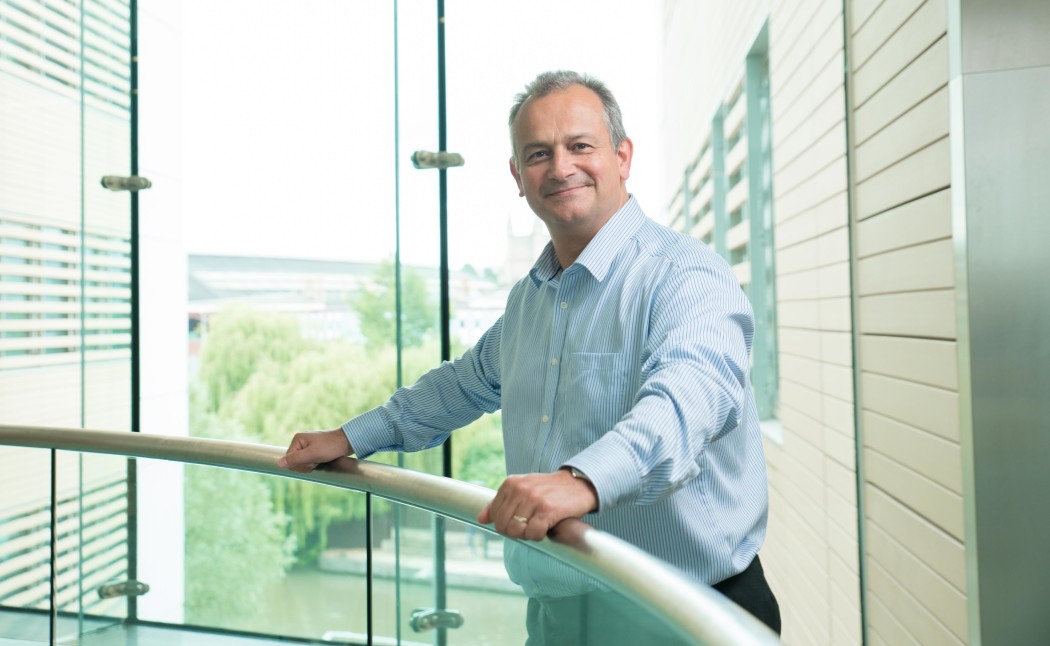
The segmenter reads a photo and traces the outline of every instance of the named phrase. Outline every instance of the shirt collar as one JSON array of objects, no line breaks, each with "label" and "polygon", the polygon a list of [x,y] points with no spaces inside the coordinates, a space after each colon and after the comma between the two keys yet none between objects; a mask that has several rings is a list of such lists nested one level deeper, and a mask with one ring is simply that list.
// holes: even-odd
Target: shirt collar
[{"label": "shirt collar", "polygon": [[[605,223],[569,269],[579,264],[588,271],[600,282],[604,279],[614,259],[622,246],[643,224],[645,216],[633,195],[630,195],[628,201]],[[548,282],[558,275],[561,268],[552,243],[548,242],[528,275],[538,287],[541,282]]]},{"label": "shirt collar", "polygon": [[634,197],[630,195],[628,200],[598,232],[587,245],[575,262],[588,270],[597,281],[603,281],[613,261],[623,246],[637,231],[642,225],[646,217]]}]

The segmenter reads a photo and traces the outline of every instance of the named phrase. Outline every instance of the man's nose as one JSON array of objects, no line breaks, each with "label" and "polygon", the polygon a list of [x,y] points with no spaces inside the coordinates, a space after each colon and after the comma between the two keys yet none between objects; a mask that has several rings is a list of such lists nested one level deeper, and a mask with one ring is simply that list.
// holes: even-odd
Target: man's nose
[{"label": "man's nose", "polygon": [[572,176],[575,171],[575,164],[573,158],[567,151],[559,150],[555,150],[552,154],[550,170],[550,174],[552,178],[560,181]]}]

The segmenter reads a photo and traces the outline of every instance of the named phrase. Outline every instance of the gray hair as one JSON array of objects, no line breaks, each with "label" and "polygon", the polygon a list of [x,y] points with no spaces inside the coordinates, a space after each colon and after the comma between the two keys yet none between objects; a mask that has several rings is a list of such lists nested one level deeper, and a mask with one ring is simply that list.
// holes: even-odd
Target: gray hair
[{"label": "gray hair", "polygon": [[605,84],[593,77],[572,71],[560,70],[541,73],[532,82],[527,84],[524,91],[516,95],[515,100],[510,112],[508,124],[510,128],[513,157],[518,163],[513,130],[514,122],[524,103],[531,98],[541,98],[557,91],[564,91],[575,85],[583,86],[593,91],[602,102],[605,122],[613,149],[619,149],[620,145],[627,137],[623,124],[621,110],[614,96]]}]

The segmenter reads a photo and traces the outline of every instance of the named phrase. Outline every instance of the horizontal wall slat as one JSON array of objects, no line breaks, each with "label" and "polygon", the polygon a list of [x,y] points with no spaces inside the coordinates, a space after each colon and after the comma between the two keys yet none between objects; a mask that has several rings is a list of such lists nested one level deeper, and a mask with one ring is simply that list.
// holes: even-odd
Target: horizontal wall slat
[{"label": "horizontal wall slat", "polygon": [[948,95],[947,86],[937,91],[858,147],[854,155],[854,169],[856,180],[860,182],[942,138],[949,134],[948,114]]},{"label": "horizontal wall slat", "polygon": [[870,411],[863,412],[864,444],[913,471],[920,473],[962,497],[962,473],[961,448],[959,444]]},{"label": "horizontal wall slat", "polygon": [[862,372],[861,379],[862,391],[864,395],[863,404],[865,410],[874,412],[924,430],[956,443],[960,442],[959,431],[958,393],[951,391],[935,388],[913,382]]},{"label": "horizontal wall slat", "polygon": [[865,512],[868,523],[876,524],[889,533],[900,543],[963,594],[967,588],[965,553],[963,543],[877,488],[869,485],[865,489]]},{"label": "horizontal wall slat", "polygon": [[899,206],[857,223],[857,244],[856,253],[859,259],[875,254],[952,236],[950,192],[946,189]]},{"label": "horizontal wall slat", "polygon": [[[855,73],[880,53],[892,47],[892,42],[908,23],[925,5],[923,0],[892,0],[882,3],[867,22],[856,31],[852,39],[853,53],[852,69]],[[941,31],[943,33],[947,18],[942,16]],[[904,66],[897,62],[898,69]]]},{"label": "horizontal wall slat", "polygon": [[938,290],[926,292],[913,292],[865,296],[859,298],[858,326],[861,332],[867,334],[889,335],[947,339],[956,339],[955,290]]},{"label": "horizontal wall slat", "polygon": [[859,347],[865,372],[910,381],[948,390],[958,390],[957,349],[955,341],[868,335],[860,336]]},{"label": "horizontal wall slat", "polygon": [[856,185],[856,204],[857,218],[861,220],[944,188],[950,184],[950,158],[949,139],[945,137],[913,154]]},{"label": "horizontal wall slat", "polygon": [[954,284],[954,248],[951,238],[880,254],[859,260],[857,264],[858,293],[863,295],[953,288]]},{"label": "horizontal wall slat", "polygon": [[948,83],[948,54],[946,37],[943,37],[932,46],[872,96],[863,106],[855,107],[853,122],[855,141],[859,145],[883,128]]},{"label": "horizontal wall slat", "polygon": [[[938,620],[922,605],[920,601],[911,595],[876,561],[869,560],[870,566],[867,572],[868,580],[869,599],[875,598],[885,607],[890,617],[879,616],[878,628],[892,626],[894,622],[899,622],[900,627],[910,638],[905,641],[895,641],[890,643],[916,643],[926,646],[936,645],[953,646],[960,646],[964,644],[950,629]],[[893,639],[904,640],[903,636],[898,632]]]},{"label": "horizontal wall slat", "polygon": [[961,541],[964,533],[963,504],[961,497],[920,474],[871,449],[867,449],[863,452],[866,477],[871,484],[916,511],[955,538]]}]

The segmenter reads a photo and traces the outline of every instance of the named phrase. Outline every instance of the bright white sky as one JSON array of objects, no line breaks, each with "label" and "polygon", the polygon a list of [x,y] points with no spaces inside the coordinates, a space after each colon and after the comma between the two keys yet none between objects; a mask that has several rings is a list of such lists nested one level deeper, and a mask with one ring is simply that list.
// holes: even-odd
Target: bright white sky
[{"label": "bright white sky", "polygon": [[[395,196],[393,10],[389,1],[297,0],[283,4],[242,0],[187,0],[182,6],[183,199],[187,252],[376,261],[393,256]],[[533,0],[515,3],[480,0],[446,0],[448,148],[465,156],[466,166],[449,171],[450,265],[500,266],[504,260],[507,226],[526,233],[535,219],[506,169],[510,150],[505,119],[515,93],[542,70],[562,68],[589,73],[605,81],[620,100],[628,133],[636,143],[633,170],[628,186],[653,218],[662,219],[660,128],[662,4],[661,0]],[[402,260],[411,264],[437,264],[438,172],[412,169],[408,158],[415,149],[437,150],[436,3],[432,0],[400,0],[399,65]]]}]

